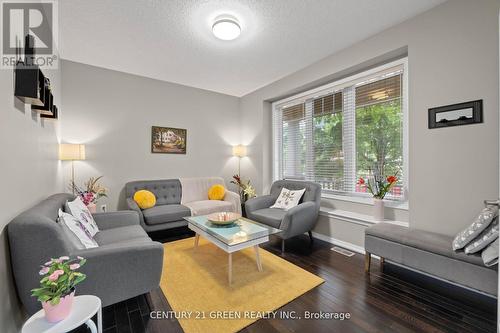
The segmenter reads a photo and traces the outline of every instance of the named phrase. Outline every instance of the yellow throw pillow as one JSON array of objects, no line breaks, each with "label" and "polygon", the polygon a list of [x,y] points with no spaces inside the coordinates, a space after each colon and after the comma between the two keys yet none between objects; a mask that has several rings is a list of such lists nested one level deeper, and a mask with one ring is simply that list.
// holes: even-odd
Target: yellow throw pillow
[{"label": "yellow throw pillow", "polygon": [[145,190],[140,190],[136,192],[135,193],[133,199],[138,205],[141,209],[147,209],[155,206],[156,202],[156,198],[154,194],[152,192]]},{"label": "yellow throw pillow", "polygon": [[214,184],[216,185],[211,186],[208,192],[208,198],[211,200],[223,200],[225,195],[225,189],[223,185],[219,184]]}]

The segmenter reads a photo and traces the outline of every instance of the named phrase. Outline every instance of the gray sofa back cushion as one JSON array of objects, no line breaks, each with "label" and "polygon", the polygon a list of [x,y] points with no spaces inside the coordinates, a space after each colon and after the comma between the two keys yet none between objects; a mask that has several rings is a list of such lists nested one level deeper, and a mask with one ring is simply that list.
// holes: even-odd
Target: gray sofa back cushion
[{"label": "gray sofa back cushion", "polygon": [[147,190],[153,193],[156,197],[156,205],[177,204],[181,204],[182,191],[181,184],[178,179],[168,179],[164,180],[135,181],[125,184],[125,193],[127,198],[132,198],[136,191],[143,190]]},{"label": "gray sofa back cushion", "polygon": [[283,187],[290,190],[298,190],[305,189],[305,191],[300,202],[315,202],[319,207],[321,199],[321,188],[319,184],[311,182],[304,181],[284,180],[279,180],[274,182],[270,190],[270,194],[276,201]]}]

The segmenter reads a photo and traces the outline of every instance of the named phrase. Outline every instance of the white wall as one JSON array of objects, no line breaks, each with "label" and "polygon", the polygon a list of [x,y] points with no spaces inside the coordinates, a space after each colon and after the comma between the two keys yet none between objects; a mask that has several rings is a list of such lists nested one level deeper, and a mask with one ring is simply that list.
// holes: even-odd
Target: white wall
[{"label": "white wall", "polygon": [[[40,119],[38,113],[32,113],[29,105],[25,105],[14,97],[13,80],[13,70],[0,69],[0,166],[1,182],[0,201],[1,205],[0,214],[0,294],[2,298],[0,305],[0,332],[19,332],[24,316],[17,298],[15,288],[11,274],[6,225],[18,214],[50,195],[61,191],[62,185],[59,175],[60,163],[58,159],[58,135],[59,121]],[[56,104],[60,105],[60,72],[55,70],[43,72],[51,79]]]},{"label": "white wall", "polygon": [[[237,160],[232,155],[232,145],[239,144],[239,99],[235,97],[95,67],[68,61],[62,61],[62,75],[64,103],[61,113],[63,142],[86,144],[87,161],[75,162],[76,182],[81,183],[89,177],[103,175],[103,184],[109,188],[109,198],[104,198],[97,206],[107,202],[108,210],[113,210],[123,204],[120,195],[125,183],[132,180],[157,179],[197,176],[223,176],[228,184],[232,175],[237,172]],[[187,129],[187,154],[151,154],[151,129],[152,125]],[[68,184],[70,173],[70,162],[63,164],[64,184]]]},{"label": "white wall", "polygon": [[[271,169],[271,128],[270,101],[322,84],[402,55],[408,55],[409,67],[409,178],[410,185],[409,204],[410,226],[449,235],[453,235],[469,223],[482,206],[482,199],[498,197],[498,158],[499,138],[498,115],[499,80],[498,75],[498,22],[499,2],[492,0],[471,1],[458,0],[447,2],[431,10],[328,57],[312,65],[243,97],[241,101],[242,141],[249,144],[250,159],[245,162],[243,172],[258,185],[258,189],[265,192],[272,181]],[[427,129],[427,108],[467,101],[477,99],[484,99],[484,124],[432,130]],[[363,231],[356,226],[349,227],[337,220],[321,218],[316,231],[363,246]],[[352,203],[350,209],[366,212],[369,207]],[[390,215],[399,215],[401,220],[408,218],[407,214],[390,210]],[[331,200],[328,205],[335,207],[346,204]]]}]

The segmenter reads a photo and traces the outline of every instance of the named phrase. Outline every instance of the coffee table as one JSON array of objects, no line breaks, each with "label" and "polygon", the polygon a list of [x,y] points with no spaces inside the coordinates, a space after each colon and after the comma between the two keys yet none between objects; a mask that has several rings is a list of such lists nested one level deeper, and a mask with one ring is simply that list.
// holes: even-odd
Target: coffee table
[{"label": "coffee table", "polygon": [[210,222],[206,216],[195,216],[193,217],[185,217],[188,223],[188,227],[196,233],[194,244],[195,248],[198,248],[199,237],[201,236],[208,240],[224,251],[228,253],[228,283],[232,284],[232,253],[246,248],[253,247],[255,252],[257,267],[259,271],[263,271],[259,253],[259,244],[269,241],[269,236],[281,232],[281,230],[265,225],[259,223],[246,218],[240,218],[234,224],[227,226],[218,226]]}]

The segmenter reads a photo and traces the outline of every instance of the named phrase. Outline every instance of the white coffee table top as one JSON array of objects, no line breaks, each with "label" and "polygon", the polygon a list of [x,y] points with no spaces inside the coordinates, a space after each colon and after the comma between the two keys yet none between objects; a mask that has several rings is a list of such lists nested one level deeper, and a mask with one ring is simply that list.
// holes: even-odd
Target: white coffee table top
[{"label": "white coffee table top", "polygon": [[101,299],[92,295],[84,295],[80,296],[75,296],[73,306],[70,315],[65,319],[56,323],[50,323],[45,318],[45,314],[43,309],[39,311],[31,317],[29,319],[23,326],[22,333],[59,333],[68,332],[84,324],[96,314],[101,308]]}]

